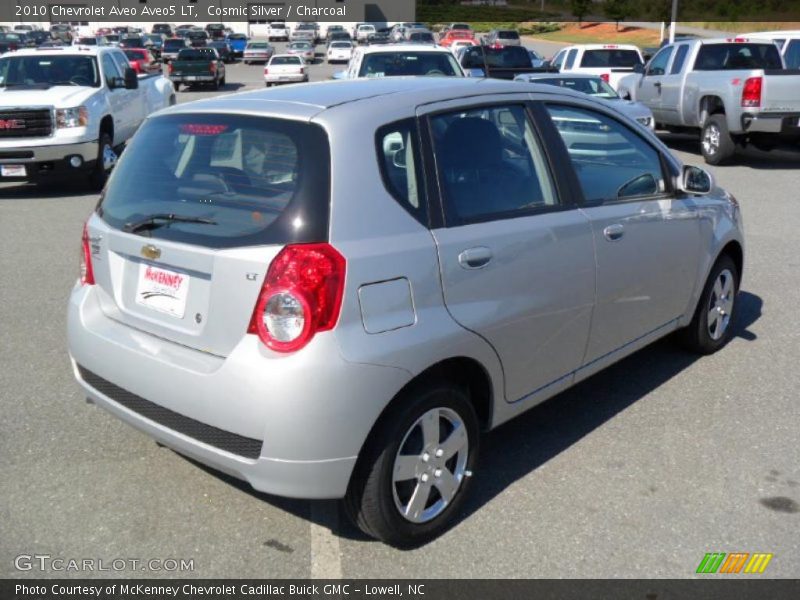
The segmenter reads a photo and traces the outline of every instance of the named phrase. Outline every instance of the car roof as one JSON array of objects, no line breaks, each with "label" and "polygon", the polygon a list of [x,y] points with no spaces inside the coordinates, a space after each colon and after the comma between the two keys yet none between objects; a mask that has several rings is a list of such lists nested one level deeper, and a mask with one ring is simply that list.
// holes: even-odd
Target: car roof
[{"label": "car roof", "polygon": [[600,79],[599,75],[578,72],[574,73],[570,72],[554,72],[550,73],[530,73],[522,75],[521,77],[533,79]]},{"label": "car roof", "polygon": [[118,48],[109,46],[89,46],[77,44],[78,45],[56,46],[49,46],[42,49],[32,48],[21,49],[14,52],[14,56],[25,56],[42,55],[49,52],[65,55],[81,55],[96,56],[102,53],[117,51],[122,51]]},{"label": "car roof", "polygon": [[449,50],[445,48],[423,44],[400,44],[396,45],[392,45],[370,46],[360,49],[363,54],[386,53],[403,53],[412,51],[435,52],[447,54],[452,54]]},{"label": "car roof", "polygon": [[630,44],[575,44],[561,49],[566,50],[575,48],[587,50],[619,49],[620,50],[640,50],[637,46]]},{"label": "car roof", "polygon": [[[336,107],[352,111],[357,119],[362,108],[360,103],[372,99],[381,98],[381,110],[388,114],[424,104],[468,97],[498,94],[543,92],[549,94],[557,93],[576,98],[585,98],[584,94],[543,84],[479,78],[423,77],[388,77],[319,82],[267,90],[263,89],[226,95],[174,106],[158,114],[209,113],[241,113],[309,120],[327,110]],[[293,55],[277,55],[289,57]]]}]

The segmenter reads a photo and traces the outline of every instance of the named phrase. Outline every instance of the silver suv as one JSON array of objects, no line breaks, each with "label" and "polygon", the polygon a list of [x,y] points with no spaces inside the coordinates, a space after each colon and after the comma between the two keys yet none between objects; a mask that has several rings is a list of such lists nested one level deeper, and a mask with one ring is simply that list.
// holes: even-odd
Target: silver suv
[{"label": "silver suv", "polygon": [[149,117],[123,155],[84,230],[81,273],[69,299],[68,339],[75,374],[89,399],[173,449],[272,494],[304,498],[344,498],[347,511],[364,531],[395,546],[415,546],[439,534],[459,511],[472,478],[480,486],[479,431],[491,429],[661,337],[678,330],[694,352],[713,353],[730,339],[743,260],[743,240],[738,204],[699,168],[682,166],[653,134],[602,103],[578,93],[530,83],[440,78],[390,78],[314,84],[232,95],[174,107]]}]

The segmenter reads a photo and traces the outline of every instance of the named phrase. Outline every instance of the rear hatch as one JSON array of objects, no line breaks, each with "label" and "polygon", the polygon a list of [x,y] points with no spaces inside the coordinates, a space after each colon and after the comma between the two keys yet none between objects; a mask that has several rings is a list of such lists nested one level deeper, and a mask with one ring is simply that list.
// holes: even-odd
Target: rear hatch
[{"label": "rear hatch", "polygon": [[216,69],[216,59],[211,49],[185,49],[180,51],[176,59],[172,62],[170,74],[175,76],[198,75],[207,75],[215,73]]},{"label": "rear hatch", "polygon": [[134,138],[113,173],[88,232],[94,244],[92,263],[102,312],[125,325],[192,348],[226,357],[245,335],[270,261],[288,243],[327,242],[329,210],[329,144],[322,128],[304,122],[228,114],[173,114],[148,119]]}]

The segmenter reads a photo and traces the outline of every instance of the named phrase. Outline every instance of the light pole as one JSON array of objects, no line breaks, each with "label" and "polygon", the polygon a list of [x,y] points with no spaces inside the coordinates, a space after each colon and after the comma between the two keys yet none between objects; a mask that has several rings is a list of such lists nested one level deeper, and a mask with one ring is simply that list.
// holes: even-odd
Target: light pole
[{"label": "light pole", "polygon": [[678,0],[672,0],[672,7],[671,16],[670,31],[669,42],[670,44],[674,43],[675,39],[675,35],[676,23],[678,8]]}]

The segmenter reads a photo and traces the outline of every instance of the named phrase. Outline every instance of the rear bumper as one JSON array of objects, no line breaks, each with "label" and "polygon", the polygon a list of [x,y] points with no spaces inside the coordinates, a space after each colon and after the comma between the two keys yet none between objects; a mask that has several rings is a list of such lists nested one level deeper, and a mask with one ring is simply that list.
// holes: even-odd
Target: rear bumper
[{"label": "rear bumper", "polygon": [[206,74],[200,75],[190,75],[174,76],[170,76],[170,80],[175,84],[176,83],[190,84],[197,83],[212,83],[217,80],[216,75]]},{"label": "rear bumper", "polygon": [[[0,147],[0,165],[25,165],[27,174],[23,177],[0,177],[0,182],[7,181],[35,181],[53,177],[66,176],[72,173],[81,173],[91,170],[96,162],[98,151],[98,141],[94,141],[72,144],[59,144],[35,146]],[[81,163],[78,167],[74,167],[69,163],[72,156],[80,157]]]},{"label": "rear bumper", "polygon": [[270,83],[297,82],[304,82],[308,80],[308,74],[303,74],[275,75],[269,74],[264,76],[265,82]]},{"label": "rear bumper", "polygon": [[298,354],[280,357],[263,348],[256,336],[246,335],[226,359],[172,343],[124,325],[106,316],[100,307],[96,287],[74,287],[68,306],[68,345],[76,379],[87,397],[119,418],[180,453],[248,483],[259,491],[295,498],[343,498],[361,446],[385,405],[410,378],[406,371],[390,367],[348,363],[341,356],[333,333],[322,334]]},{"label": "rear bumper", "polygon": [[749,133],[771,133],[794,137],[800,136],[800,112],[794,112],[790,113],[744,113],[741,117],[741,125],[742,131]]}]

